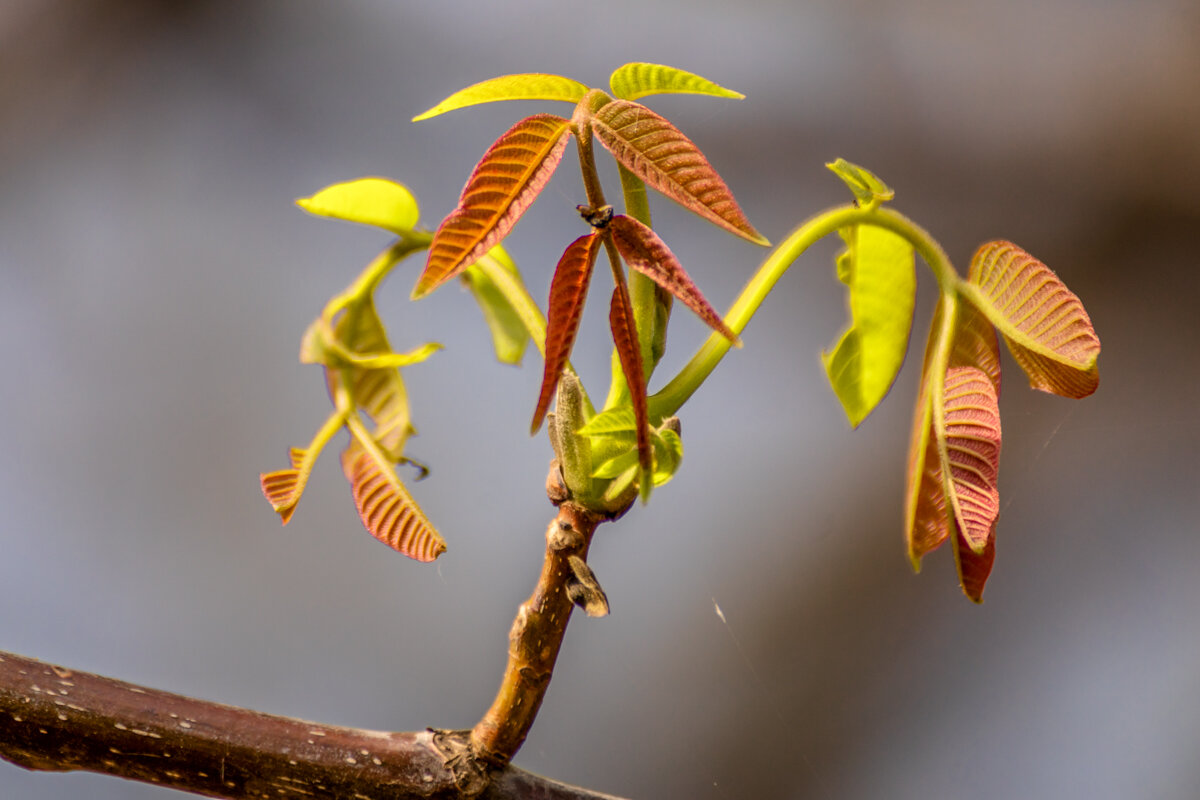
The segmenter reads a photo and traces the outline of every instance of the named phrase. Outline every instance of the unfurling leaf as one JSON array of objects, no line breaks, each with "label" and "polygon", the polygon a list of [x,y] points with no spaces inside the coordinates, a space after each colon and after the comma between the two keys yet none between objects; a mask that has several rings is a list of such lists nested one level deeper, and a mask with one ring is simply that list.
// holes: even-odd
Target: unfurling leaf
[{"label": "unfurling leaf", "polygon": [[[654,459],[652,473],[652,482],[654,486],[661,486],[671,480],[680,465],[683,455],[682,441],[678,433],[670,427],[665,426],[652,432],[650,438]],[[616,436],[613,442],[615,452],[599,464],[593,471],[593,477],[601,479],[615,479],[618,485],[625,479],[632,480],[632,473],[639,469],[639,455],[632,437]],[[634,431],[630,429],[626,432],[631,435]]]},{"label": "unfurling leaf", "polygon": [[939,349],[945,303],[940,299],[934,315],[924,357],[920,388],[916,406],[908,453],[905,503],[905,536],[908,552],[914,571],[920,572],[920,563],[923,556],[941,546],[949,536],[950,526],[934,420],[935,414],[934,358]]},{"label": "unfurling leaf", "polygon": [[553,100],[577,103],[588,90],[586,86],[568,78],[552,74],[528,73],[496,77],[470,86],[453,94],[434,107],[413,118],[414,122],[430,118],[457,109],[481,103],[510,100]]},{"label": "unfurling leaf", "polygon": [[307,198],[296,199],[296,204],[309,213],[378,227],[400,235],[409,233],[418,222],[419,210],[416,199],[406,187],[398,183],[378,177],[369,177],[332,185]]},{"label": "unfurling leaf", "polygon": [[631,438],[638,425],[631,406],[618,406],[597,414],[589,420],[579,433],[589,436],[612,436],[628,433]]},{"label": "unfurling leaf", "polygon": [[648,414],[645,379],[632,308],[626,285],[622,280],[614,290],[610,307],[610,324],[615,346],[628,387],[636,424],[636,434],[638,461],[641,470],[639,493],[644,503],[648,500],[652,486],[652,464],[653,456],[648,435]]},{"label": "unfurling leaf", "polygon": [[609,224],[615,246],[629,267],[649,277],[658,285],[685,304],[712,328],[740,347],[740,340],[703,296],[677,259],[663,241],[652,229],[633,218],[625,215],[615,215]]},{"label": "unfurling leaf", "polygon": [[836,174],[844,182],[854,195],[858,203],[863,206],[870,206],[891,200],[894,196],[894,191],[875,175],[864,168],[840,158],[833,162],[827,163],[826,167]]},{"label": "unfurling leaf", "polygon": [[822,358],[827,374],[852,426],[857,427],[881,401],[890,389],[903,362],[908,346],[915,297],[916,279],[912,246],[903,238],[878,226],[859,225],[843,233],[849,248],[838,262],[838,276],[848,287],[851,324],[832,352],[823,354]]},{"label": "unfurling leaf", "polygon": [[543,421],[563,369],[570,355],[581,320],[588,287],[602,238],[594,232],[578,238],[567,247],[559,261],[552,279],[549,298],[545,353],[544,374],[537,404],[531,424],[531,433],[537,431]]},{"label": "unfurling leaf", "polygon": [[552,115],[535,115],[518,122],[489,148],[466,183],[456,208],[440,225],[430,246],[426,267],[412,293],[413,299],[422,297],[475,262],[506,236],[548,181],[561,160],[570,132],[568,120]]},{"label": "unfurling leaf", "polygon": [[504,364],[519,365],[531,337],[525,322],[521,315],[498,286],[485,267],[486,260],[493,259],[495,268],[503,271],[516,280],[520,279],[515,265],[502,253],[496,252],[502,249],[498,246],[461,274],[463,281],[472,293],[480,307],[491,334],[497,359]]},{"label": "unfurling leaf", "polygon": [[1026,373],[1033,388],[1073,398],[1081,398],[1094,392],[1098,385],[1097,360],[1101,344],[1081,302],[1048,267],[1012,243],[997,240],[981,247],[972,259],[966,283],[961,291],[981,310],[1004,337],[1014,358]]},{"label": "unfurling leaf", "polygon": [[729,232],[760,245],[770,244],[751,225],[726,185],[696,145],[664,118],[642,105],[626,100],[613,100],[596,109],[590,118],[591,126],[597,138],[625,168],[661,193]]},{"label": "unfurling leaf", "polygon": [[301,448],[290,448],[289,457],[292,468],[260,475],[260,484],[264,496],[279,515],[284,526],[288,523],[294,512],[297,503],[303,491],[314,460],[309,458],[307,451]]},{"label": "unfurling leaf", "polygon": [[981,369],[968,366],[951,366],[946,373],[944,401],[945,448],[951,493],[951,504],[959,533],[973,552],[982,555],[993,533],[999,510],[999,497],[997,483],[1001,438],[1000,417],[993,383]]},{"label": "unfurling leaf", "polygon": [[373,536],[404,555],[422,562],[434,561],[446,548],[445,543],[394,473],[392,466],[356,438],[342,454],[342,466],[347,479],[351,485],[355,504],[364,525]]},{"label": "unfurling leaf", "polygon": [[633,101],[645,96],[665,93],[688,94],[700,94],[741,100],[745,95],[721,86],[696,74],[660,64],[635,62],[626,64],[614,71],[610,78],[610,86],[615,97]]}]

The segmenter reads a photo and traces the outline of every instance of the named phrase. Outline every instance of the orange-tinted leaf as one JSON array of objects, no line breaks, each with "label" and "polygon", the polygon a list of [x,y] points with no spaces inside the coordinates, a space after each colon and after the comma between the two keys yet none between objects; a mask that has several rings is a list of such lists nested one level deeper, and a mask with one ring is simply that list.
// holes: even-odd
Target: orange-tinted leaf
[{"label": "orange-tinted leaf", "polygon": [[412,293],[414,299],[422,297],[472,264],[506,236],[548,181],[561,160],[570,131],[568,120],[552,115],[535,115],[518,122],[489,148],[466,183],[456,208],[440,225],[430,246],[426,267]]},{"label": "orange-tinted leaf", "polygon": [[905,535],[909,557],[915,572],[919,570],[922,557],[942,545],[949,536],[949,517],[934,424],[934,398],[930,363],[937,348],[942,316],[944,312],[943,305],[939,300],[927,344],[922,374],[921,386],[916,407],[908,455],[905,506]]},{"label": "orange-tinted leaf", "polygon": [[[264,496],[279,515],[284,526],[289,522],[302,493],[311,469],[311,463],[308,463],[308,453],[304,449],[292,447],[289,451],[289,459],[293,468],[260,474],[260,484]],[[302,469],[307,463],[308,469]]]},{"label": "orange-tinted leaf", "polygon": [[643,502],[648,498],[652,483],[653,454],[648,435],[648,416],[645,379],[632,308],[625,282],[619,282],[613,293],[609,318],[615,346],[629,390],[636,423],[636,436],[638,452],[638,460],[641,470],[640,480]]},{"label": "orange-tinted leaf", "polygon": [[613,100],[595,110],[591,117],[591,126],[596,136],[621,164],[646,183],[690,210],[728,231],[757,244],[770,244],[751,225],[726,185],[696,145],[664,118],[642,105],[627,100]]},{"label": "orange-tinted leaf", "polygon": [[965,298],[960,298],[957,308],[957,315],[954,334],[949,361],[949,366],[973,366],[984,372],[994,386],[997,398],[1000,394],[1001,380],[1001,370],[998,340],[995,330],[986,317]]},{"label": "orange-tinted leaf", "polygon": [[561,372],[569,357],[581,320],[588,287],[602,237],[594,232],[578,238],[567,247],[559,261],[551,282],[547,320],[544,374],[538,401],[531,425],[531,433],[536,432],[541,425],[556,389]]},{"label": "orange-tinted leaf", "polygon": [[373,536],[399,552],[418,561],[427,562],[434,560],[446,549],[445,543],[394,473],[391,465],[383,461],[356,439],[342,454],[342,466],[347,479],[351,485],[355,504],[364,525]]},{"label": "orange-tinted leaf", "polygon": [[962,589],[971,600],[977,603],[981,603],[985,584],[991,572],[995,556],[994,528],[993,533],[989,535],[981,553],[974,552],[962,536],[956,536],[955,547],[956,562]]},{"label": "orange-tinted leaf", "polygon": [[1001,438],[1000,418],[994,384],[986,373],[974,366],[951,366],[946,373],[944,396],[945,462],[951,503],[960,536],[974,553],[983,554],[992,535],[999,510],[999,497],[997,483]]},{"label": "orange-tinted leaf", "polygon": [[1085,397],[1098,387],[1097,360],[1101,344],[1081,302],[1048,267],[1012,243],[997,240],[981,247],[972,259],[964,292],[1000,331],[1015,359],[1026,373],[1033,388],[1073,398]]},{"label": "orange-tinted leaf", "polygon": [[703,296],[677,259],[663,241],[652,229],[633,218],[625,215],[615,215],[609,224],[615,246],[623,259],[630,267],[647,276],[694,311],[705,323],[740,347],[740,340]]}]

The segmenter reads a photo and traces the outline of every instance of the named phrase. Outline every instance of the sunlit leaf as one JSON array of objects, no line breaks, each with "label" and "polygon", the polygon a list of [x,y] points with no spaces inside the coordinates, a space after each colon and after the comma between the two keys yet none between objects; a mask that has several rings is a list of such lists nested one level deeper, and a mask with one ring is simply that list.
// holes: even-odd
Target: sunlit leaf
[{"label": "sunlit leaf", "polygon": [[847,255],[839,260],[839,276],[848,286],[851,325],[832,352],[823,354],[822,358],[827,374],[852,426],[857,427],[880,402],[890,389],[907,353],[915,296],[916,279],[912,246],[903,238],[879,227],[859,225],[844,234],[849,244]]},{"label": "sunlit leaf", "polygon": [[395,474],[391,464],[356,439],[342,454],[342,466],[347,479],[350,483],[356,507],[364,526],[376,538],[404,555],[422,562],[432,561],[446,549],[445,543]]},{"label": "sunlit leaf", "polygon": [[943,303],[939,301],[926,348],[919,394],[915,412],[908,454],[905,505],[905,537],[910,560],[915,571],[919,571],[922,557],[942,545],[949,537],[950,523],[934,422],[935,406],[932,365],[942,327]]},{"label": "sunlit leaf", "polygon": [[894,196],[894,191],[875,175],[864,168],[840,158],[825,165],[844,182],[854,195],[858,203],[862,205],[873,205],[891,200]]},{"label": "sunlit leaf", "polygon": [[982,554],[991,538],[999,511],[999,497],[997,483],[1001,438],[1000,418],[995,388],[988,375],[978,368],[970,366],[950,366],[946,373],[944,396],[945,449],[949,478],[950,500],[959,533],[973,553]]},{"label": "sunlit leaf", "polygon": [[562,371],[570,355],[582,316],[588,287],[601,240],[600,234],[593,232],[577,239],[568,246],[559,261],[552,279],[548,307],[544,373],[538,400],[531,425],[531,433],[538,430],[548,410]]},{"label": "sunlit leaf", "polygon": [[614,243],[621,256],[629,267],[649,277],[658,285],[685,304],[709,326],[730,340],[737,347],[741,346],[740,339],[724,322],[718,312],[709,304],[668,247],[652,229],[633,218],[625,215],[615,215],[609,223]]},{"label": "sunlit leaf", "polygon": [[[497,358],[501,363],[519,365],[531,337],[525,321],[484,267],[484,262],[497,249],[494,249],[462,273],[462,280],[472,293],[480,307],[491,334]],[[515,279],[519,278],[515,265],[510,262],[496,259],[496,269],[503,270]]]},{"label": "sunlit leaf", "polygon": [[289,453],[290,468],[260,475],[260,485],[264,496],[279,515],[284,526],[289,522],[304,490],[316,460],[331,437],[343,426],[344,414],[336,410],[326,421],[306,448],[290,448]]},{"label": "sunlit leaf", "polygon": [[406,187],[398,183],[378,177],[369,177],[332,185],[309,197],[297,199],[296,204],[309,213],[383,228],[397,234],[409,233],[418,222],[419,210],[416,199]]},{"label": "sunlit leaf", "polygon": [[556,75],[535,73],[502,76],[481,82],[454,93],[432,108],[413,118],[414,122],[430,118],[456,109],[483,103],[508,100],[553,100],[577,103],[588,90],[586,86],[568,78]]},{"label": "sunlit leaf", "polygon": [[636,422],[638,461],[641,471],[639,492],[644,502],[648,500],[652,485],[652,464],[653,456],[647,432],[648,426],[648,415],[645,380],[632,308],[625,284],[621,281],[614,290],[611,302],[609,319],[615,346],[629,390],[631,402]]},{"label": "sunlit leaf", "polygon": [[665,93],[688,94],[701,94],[727,98],[742,99],[744,95],[721,86],[696,74],[660,64],[635,62],[626,64],[614,71],[610,78],[610,86],[615,97],[627,100],[636,100],[645,96]]},{"label": "sunlit leaf", "polygon": [[464,188],[457,207],[440,225],[430,247],[426,267],[412,293],[414,299],[423,296],[473,263],[504,238],[549,180],[561,160],[570,133],[568,120],[551,115],[535,115],[519,122],[496,141],[480,160]]},{"label": "sunlit leaf", "polygon": [[681,438],[677,432],[668,428],[664,428],[654,432],[653,445],[655,457],[653,480],[654,486],[660,486],[671,480],[681,464],[683,456],[683,447]]},{"label": "sunlit leaf", "polygon": [[603,479],[610,479],[615,478],[630,469],[639,465],[639,455],[636,447],[631,447],[618,455],[602,463],[593,469],[593,477]]},{"label": "sunlit leaf", "polygon": [[985,373],[993,385],[997,397],[999,397],[1001,385],[1001,368],[998,339],[994,328],[988,319],[965,297],[958,302],[954,333],[949,360],[949,366],[972,366]]},{"label": "sunlit leaf", "polygon": [[598,108],[591,117],[592,128],[597,138],[621,164],[647,184],[692,211],[728,231],[757,244],[770,244],[751,225],[726,185],[696,145],[664,118],[642,105],[627,100],[614,100]]},{"label": "sunlit leaf", "polygon": [[1012,243],[997,240],[981,247],[972,259],[967,282],[961,290],[988,318],[1004,337],[1015,359],[1026,373],[1033,388],[1073,398],[1085,397],[1098,387],[1097,360],[1101,344],[1081,302],[1048,267]]}]

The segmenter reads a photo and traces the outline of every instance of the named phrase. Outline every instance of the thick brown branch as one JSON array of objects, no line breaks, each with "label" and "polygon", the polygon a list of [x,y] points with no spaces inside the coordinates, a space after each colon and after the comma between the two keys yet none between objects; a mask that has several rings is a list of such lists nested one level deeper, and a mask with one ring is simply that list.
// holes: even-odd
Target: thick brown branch
[{"label": "thick brown branch", "polygon": [[0,757],[30,770],[87,770],[220,798],[320,798],[341,800],[429,798],[545,798],[549,800],[612,800],[606,796],[553,782],[511,766],[494,773],[489,784],[480,765],[471,757],[466,732],[389,733],[316,724],[188,698],[0,652]]}]

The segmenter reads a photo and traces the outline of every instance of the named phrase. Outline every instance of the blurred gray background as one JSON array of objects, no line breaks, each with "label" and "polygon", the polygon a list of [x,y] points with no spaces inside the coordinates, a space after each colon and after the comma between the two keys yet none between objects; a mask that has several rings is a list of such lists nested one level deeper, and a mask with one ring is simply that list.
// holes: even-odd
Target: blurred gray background
[{"label": "blurred gray background", "polygon": [[[746,332],[745,343],[683,411],[686,457],[676,481],[597,538],[591,560],[613,604],[607,620],[575,619],[540,719],[517,762],[560,779],[635,798],[1186,798],[1200,795],[1200,491],[1196,308],[1200,235],[1200,6],[1189,0],[802,3],[777,0],[572,3],[8,0],[0,9],[0,328],[6,364],[0,391],[0,648],[182,693],[325,722],[391,730],[471,726],[489,703],[502,671],[510,618],[536,579],[549,508],[542,493],[549,446],[525,434],[542,368],[534,353],[520,370],[495,364],[476,305],[453,285],[414,305],[406,299],[420,264],[402,265],[379,298],[397,349],[436,338],[447,350],[406,372],[420,434],[409,450],[434,470],[414,491],[451,546],[435,567],[396,557],[361,530],[332,449],[320,463],[292,523],[283,530],[258,491],[257,473],[284,466],[287,446],[305,444],[328,412],[321,374],[295,360],[302,329],[388,240],[373,230],[305,216],[290,201],[333,182],[377,173],[409,184],[430,227],[449,211],[476,158],[513,121],[548,104],[489,104],[414,125],[407,120],[456,89],[497,74],[545,70],[603,87],[614,66],[641,59],[687,68],[747,94],[743,102],[681,96],[649,100],[704,148],[758,228],[776,242],[805,217],[848,196],[821,164],[841,155],[875,170],[897,189],[897,206],[937,235],[961,270],[979,242],[1009,237],[1051,265],[1087,305],[1103,342],[1100,392],[1079,403],[1032,392],[1007,359],[998,561],[982,608],[960,595],[949,551],[934,553],[914,578],[901,545],[902,486],[916,359],[877,413],[851,433],[818,363],[843,328],[846,310],[827,241],[800,261]],[[718,308],[728,305],[763,254],[657,197],[652,206],[660,232]],[[508,242],[539,297],[562,246],[584,230],[572,207],[583,199],[573,154]],[[150,800],[179,794],[97,776],[32,774],[0,762],[3,800]],[[592,302],[574,361],[599,394],[609,367],[603,303]],[[680,313],[665,371],[684,363],[705,334]],[[927,330],[933,284],[923,269],[915,348]]]}]

